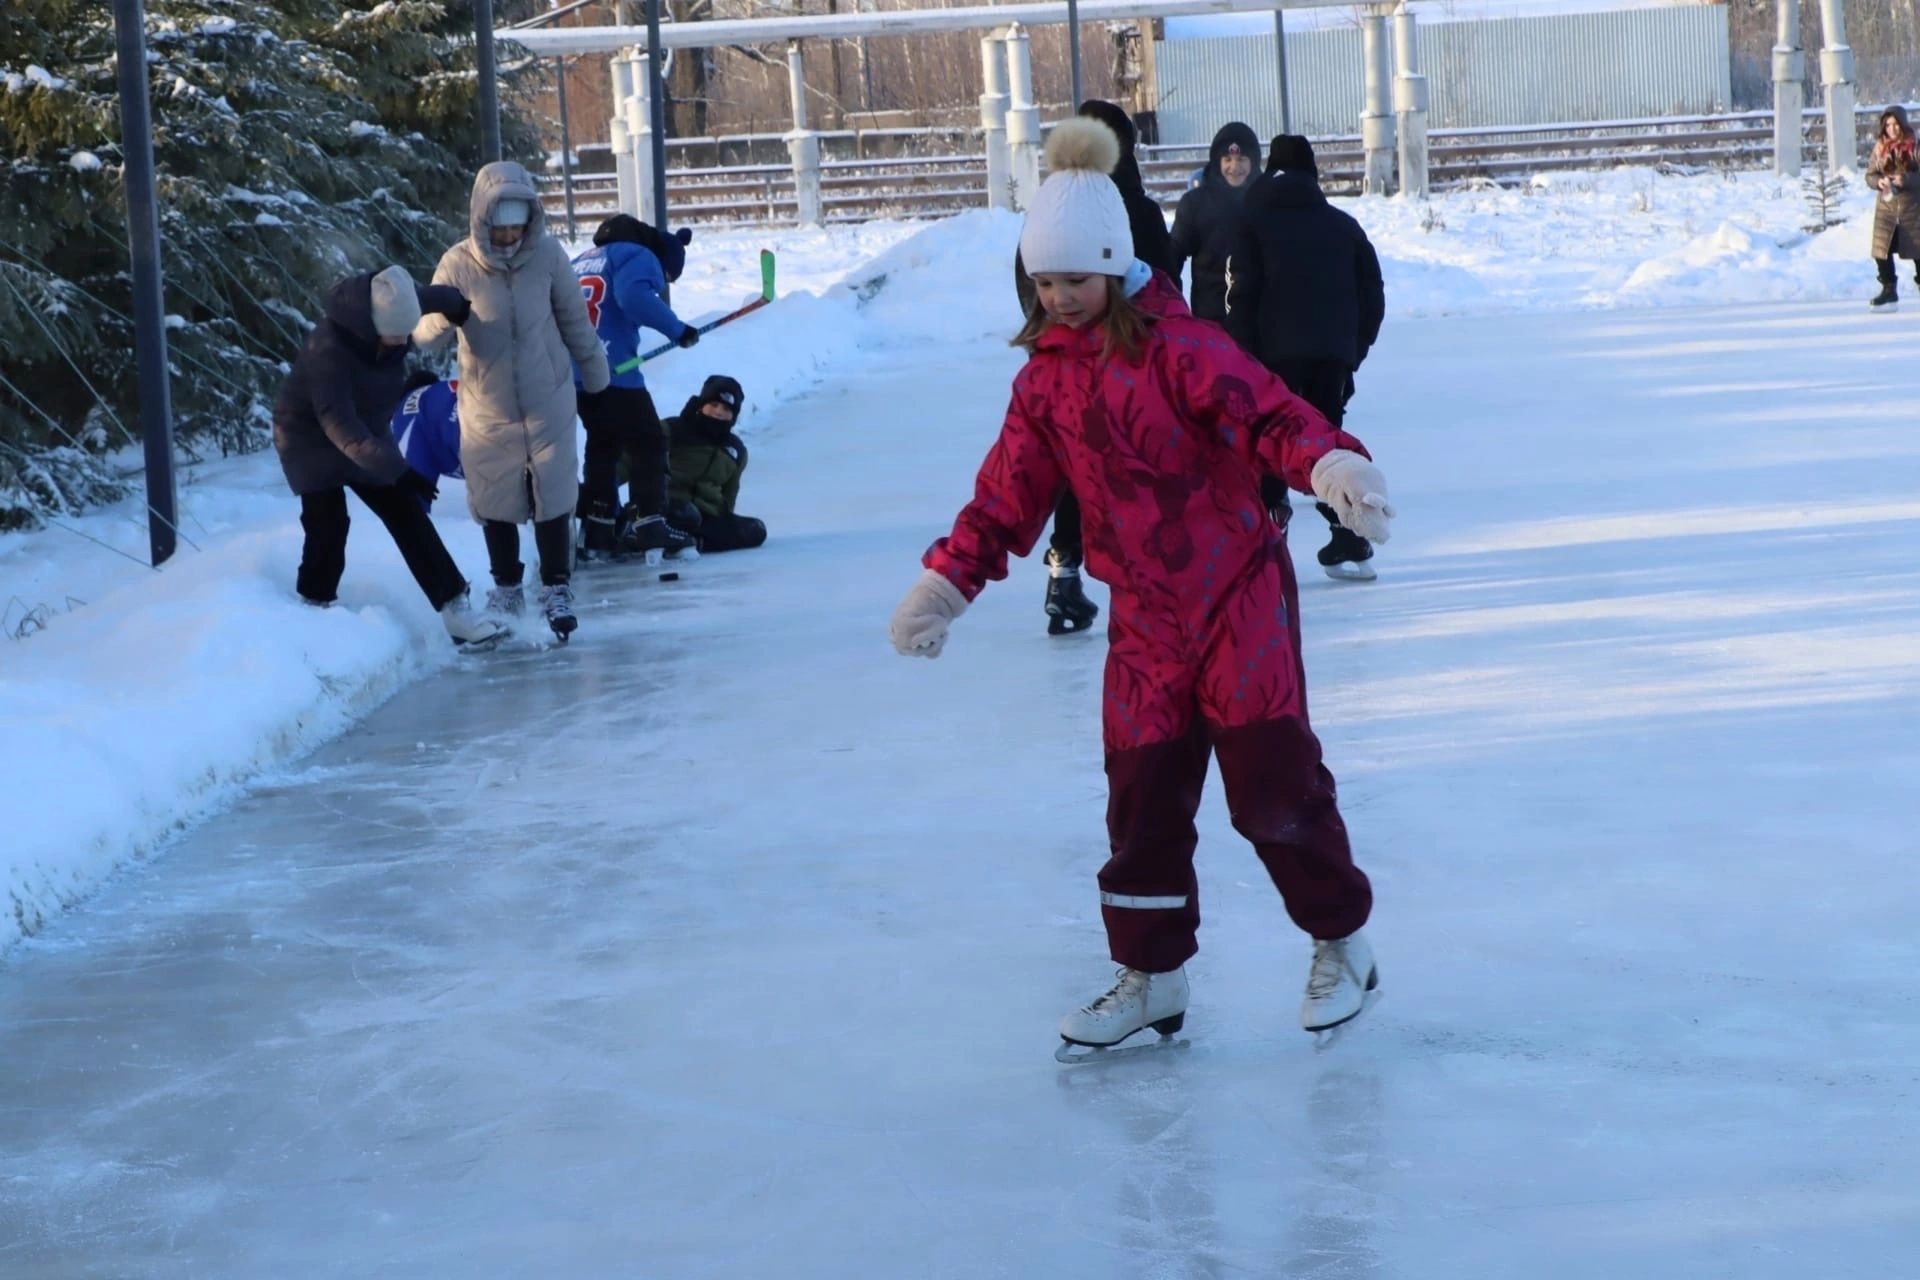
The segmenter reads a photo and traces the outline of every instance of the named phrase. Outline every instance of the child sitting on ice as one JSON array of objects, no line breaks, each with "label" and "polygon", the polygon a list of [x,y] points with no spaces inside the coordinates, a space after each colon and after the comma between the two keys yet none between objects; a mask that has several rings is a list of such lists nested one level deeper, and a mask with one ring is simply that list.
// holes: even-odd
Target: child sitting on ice
[{"label": "child sitting on ice", "polygon": [[1293,573],[1282,533],[1267,516],[1259,478],[1270,473],[1334,506],[1346,527],[1377,543],[1388,538],[1386,483],[1358,440],[1336,429],[1213,325],[1194,320],[1170,280],[1135,260],[1125,204],[1108,176],[1118,142],[1100,122],[1076,118],[1059,124],[1047,142],[1047,177],[1025,218],[1019,250],[1039,296],[1015,342],[1032,356],[1017,376],[1002,429],[952,530],[924,555],[925,571],[892,617],[890,636],[900,654],[938,657],[951,625],[987,582],[1005,577],[1009,555],[1031,551],[1064,484],[1082,499],[1088,567],[1113,590],[1104,720],[1111,857],[1098,875],[1102,912],[1119,981],[1060,1024],[1067,1045],[1110,1046],[1147,1026],[1168,1035],[1182,1026],[1189,996],[1183,965],[1197,951],[1196,816],[1211,753],[1216,751],[1235,829],[1252,842],[1295,923],[1315,939],[1301,1022],[1315,1032],[1356,1017],[1377,980],[1371,949],[1360,931],[1372,909],[1370,882],[1353,862],[1332,779],[1307,719]]},{"label": "child sitting on ice", "polygon": [[744,401],[742,384],[727,375],[708,376],[698,395],[689,398],[679,415],[667,423],[670,439],[670,509],[693,508],[699,519],[683,526],[695,530],[702,553],[759,547],[767,540],[766,526],[760,519],[738,515],[735,511],[741,479],[748,462],[748,449],[733,429]]}]

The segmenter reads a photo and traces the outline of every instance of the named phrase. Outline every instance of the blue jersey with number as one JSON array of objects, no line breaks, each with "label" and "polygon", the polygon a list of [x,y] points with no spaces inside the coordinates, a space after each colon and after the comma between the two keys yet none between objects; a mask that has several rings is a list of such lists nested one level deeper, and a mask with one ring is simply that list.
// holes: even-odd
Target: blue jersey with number
[{"label": "blue jersey with number", "polygon": [[428,479],[436,482],[445,477],[464,479],[460,456],[460,427],[457,410],[457,380],[436,382],[416,389],[406,396],[391,420],[391,431],[409,465]]},{"label": "blue jersey with number", "polygon": [[[588,313],[606,349],[610,368],[615,368],[639,354],[642,325],[656,330],[668,339],[677,341],[687,328],[660,296],[667,284],[658,257],[644,246],[626,241],[617,241],[585,251],[572,261],[586,301]],[[642,389],[646,383],[639,367],[612,376],[612,386]],[[576,383],[582,380],[576,365]]]}]

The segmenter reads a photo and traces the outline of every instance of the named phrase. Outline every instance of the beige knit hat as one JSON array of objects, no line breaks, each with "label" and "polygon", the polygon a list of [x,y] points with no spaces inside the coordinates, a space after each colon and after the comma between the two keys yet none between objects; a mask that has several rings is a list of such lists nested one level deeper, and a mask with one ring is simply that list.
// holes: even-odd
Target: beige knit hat
[{"label": "beige knit hat", "polygon": [[417,289],[408,272],[397,264],[375,274],[371,283],[372,316],[376,332],[383,337],[404,337],[410,335],[422,318]]},{"label": "beige knit hat", "polygon": [[1120,142],[1106,123],[1090,117],[1074,117],[1057,124],[1046,141],[1045,156],[1049,172],[1026,215],[1019,246],[1023,266],[1029,275],[1040,273],[1126,275],[1134,263],[1132,233],[1124,201],[1109,175],[1120,158]]}]

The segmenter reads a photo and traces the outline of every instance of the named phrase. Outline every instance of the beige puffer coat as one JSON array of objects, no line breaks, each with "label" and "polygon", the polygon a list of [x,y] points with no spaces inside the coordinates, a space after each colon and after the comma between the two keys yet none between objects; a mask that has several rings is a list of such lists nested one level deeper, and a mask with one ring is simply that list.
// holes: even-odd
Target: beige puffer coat
[{"label": "beige puffer coat", "polygon": [[[461,454],[470,510],[476,519],[520,523],[574,513],[579,473],[574,362],[578,362],[583,390],[594,394],[609,385],[606,352],[588,317],[579,281],[562,246],[546,233],[544,213],[531,175],[517,162],[495,162],[479,171],[470,202],[470,235],[442,256],[433,283],[456,286],[472,304],[472,314],[458,330]],[[525,237],[509,255],[491,246],[494,206],[506,198],[528,200],[533,210]],[[429,315],[413,333],[422,349],[443,349],[455,331],[444,317]]]}]

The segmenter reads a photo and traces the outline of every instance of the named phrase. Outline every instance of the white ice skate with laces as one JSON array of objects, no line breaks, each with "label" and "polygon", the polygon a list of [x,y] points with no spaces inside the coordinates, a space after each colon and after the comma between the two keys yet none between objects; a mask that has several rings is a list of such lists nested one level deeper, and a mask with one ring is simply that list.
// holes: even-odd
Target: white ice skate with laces
[{"label": "white ice skate with laces", "polygon": [[1316,940],[1301,1016],[1303,1029],[1315,1033],[1328,1032],[1352,1020],[1364,1010],[1370,995],[1378,988],[1378,975],[1370,945],[1361,932],[1357,931],[1344,939]]},{"label": "white ice skate with laces", "polygon": [[[1122,967],[1112,988],[1089,1004],[1064,1017],[1059,1031],[1064,1042],[1056,1052],[1056,1060],[1070,1064],[1098,1058],[1107,1058],[1184,1043],[1170,1038],[1183,1027],[1190,992],[1183,968],[1163,973],[1153,973]],[[1120,1049],[1113,1047],[1147,1027],[1160,1034],[1161,1040]]]}]

